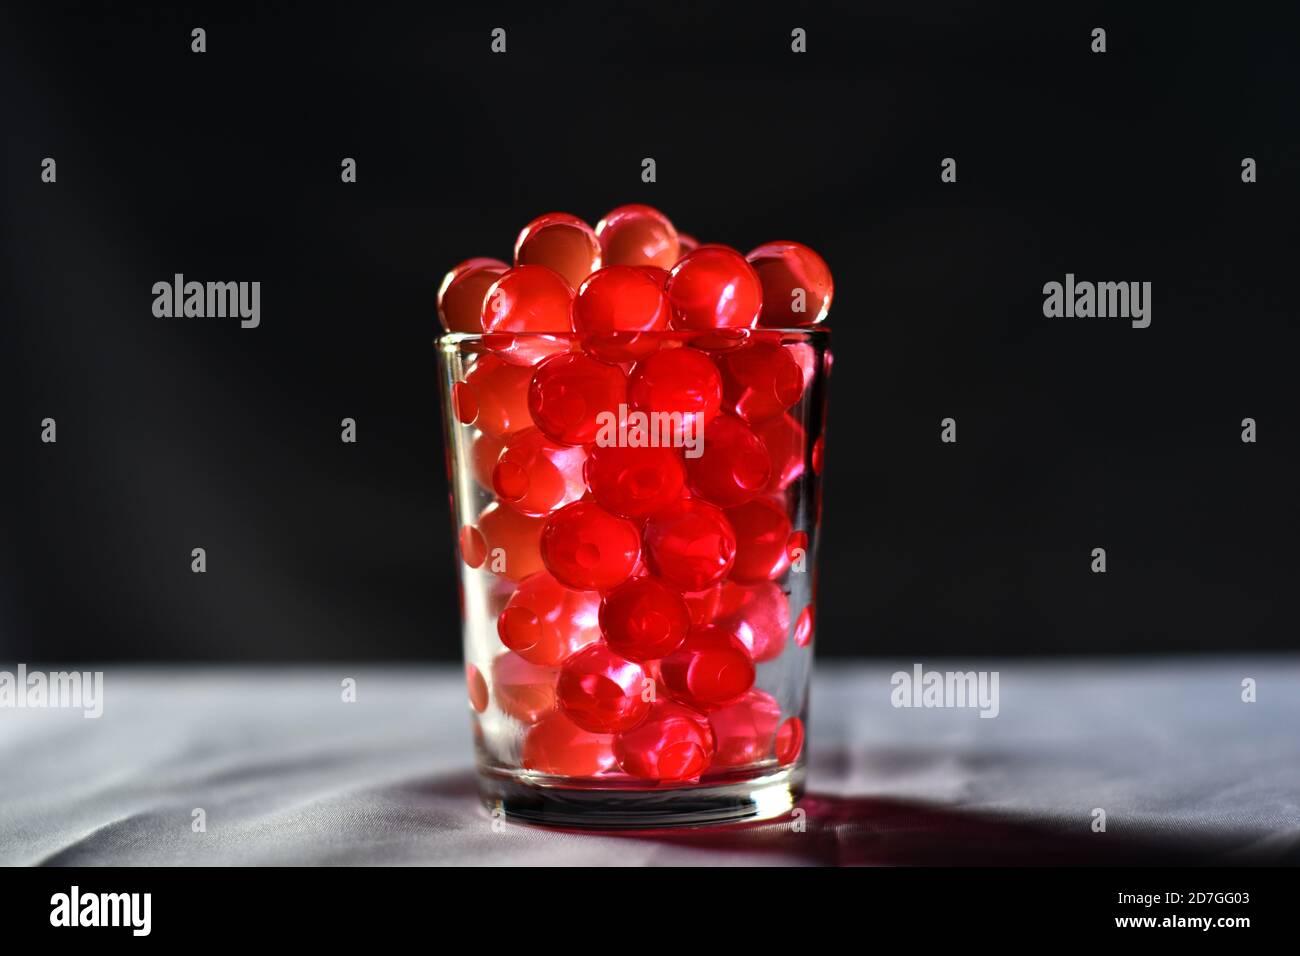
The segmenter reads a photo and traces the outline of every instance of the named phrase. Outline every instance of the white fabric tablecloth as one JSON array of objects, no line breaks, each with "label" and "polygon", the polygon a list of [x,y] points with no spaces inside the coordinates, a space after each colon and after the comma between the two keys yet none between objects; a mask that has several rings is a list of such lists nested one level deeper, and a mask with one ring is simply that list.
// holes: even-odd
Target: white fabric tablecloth
[{"label": "white fabric tablecloth", "polygon": [[[1300,659],[1220,658],[1117,662],[967,662],[957,669],[996,669],[1000,675],[1000,714],[984,720],[974,710],[894,709],[889,676],[912,663],[819,662],[812,705],[810,779],[802,829],[786,819],[765,824],[648,834],[580,834],[493,823],[476,799],[462,671],[448,667],[177,668],[107,667],[103,717],[85,720],[77,711],[0,709],[0,864],[800,864],[841,863],[1300,862]],[[347,676],[357,680],[357,702],[342,703],[339,683]],[[1241,680],[1258,681],[1258,701],[1242,702]],[[207,832],[193,832],[194,809],[204,810]],[[1106,832],[1091,829],[1098,807],[1106,812]]]}]

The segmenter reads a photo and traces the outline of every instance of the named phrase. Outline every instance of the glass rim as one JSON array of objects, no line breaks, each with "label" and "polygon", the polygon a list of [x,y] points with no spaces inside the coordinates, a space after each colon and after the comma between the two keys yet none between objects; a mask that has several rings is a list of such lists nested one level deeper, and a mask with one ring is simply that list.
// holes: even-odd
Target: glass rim
[{"label": "glass rim", "polygon": [[575,339],[595,335],[611,335],[646,336],[665,339],[677,337],[723,333],[746,333],[735,336],[738,341],[748,338],[750,333],[765,333],[779,335],[804,335],[816,338],[830,338],[832,329],[822,324],[812,326],[784,328],[758,327],[749,328],[671,329],[641,331],[627,330],[577,331],[571,330],[548,332],[531,331],[523,332],[506,331],[469,333],[463,332],[444,332],[435,338],[435,344],[442,348],[472,343],[490,343],[494,340],[527,341],[541,341],[563,339]]}]

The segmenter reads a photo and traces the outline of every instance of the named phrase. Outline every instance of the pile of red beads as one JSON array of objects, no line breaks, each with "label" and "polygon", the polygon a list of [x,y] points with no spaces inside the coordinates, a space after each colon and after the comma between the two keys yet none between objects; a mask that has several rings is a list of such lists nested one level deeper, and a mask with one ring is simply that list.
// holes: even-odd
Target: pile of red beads
[{"label": "pile of red beads", "polygon": [[745,768],[795,763],[804,742],[803,720],[760,686],[760,668],[809,646],[813,625],[811,597],[792,609],[790,575],[806,570],[812,509],[805,488],[821,470],[821,436],[808,435],[807,396],[820,371],[821,355],[799,332],[825,320],[834,291],[829,270],[816,252],[796,242],[767,242],[746,256],[724,245],[696,243],[648,205],[615,208],[593,227],[575,216],[556,212],[534,219],[517,236],[513,266],[489,257],[469,259],[449,271],[438,292],[438,315],[446,331],[471,333],[449,395],[450,411],[464,433],[464,467],[491,501],[459,529],[460,551],[466,566],[509,583],[495,621],[499,646],[490,660],[466,665],[472,710],[482,715],[494,701],[501,714],[522,728],[517,761],[526,770],[559,776],[682,784]]}]

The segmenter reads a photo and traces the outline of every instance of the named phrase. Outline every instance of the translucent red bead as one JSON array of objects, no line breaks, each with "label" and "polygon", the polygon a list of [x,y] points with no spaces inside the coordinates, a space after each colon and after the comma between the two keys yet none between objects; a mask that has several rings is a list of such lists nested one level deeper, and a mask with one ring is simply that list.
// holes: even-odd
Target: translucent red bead
[{"label": "translucent red bead", "polygon": [[577,289],[584,279],[601,266],[601,247],[593,229],[581,219],[568,213],[554,212],[538,217],[524,227],[517,238],[514,252],[516,265],[537,265],[547,267],[562,277],[571,288]]},{"label": "translucent red bead", "polygon": [[649,413],[664,413],[696,416],[697,428],[707,425],[718,412],[722,399],[722,379],[717,367],[708,355],[694,348],[673,348],[655,352],[637,364],[628,380],[628,400],[632,408]]},{"label": "translucent red bead", "polygon": [[579,726],[559,710],[549,715],[530,728],[524,739],[520,761],[526,770],[558,776],[579,778],[596,776],[614,767],[616,763],[612,735],[588,731]]},{"label": "translucent red bead", "polygon": [[647,563],[656,575],[684,591],[699,591],[720,580],[730,569],[735,559],[736,543],[735,534],[721,509],[703,501],[683,499],[647,518],[644,528],[644,539]]},{"label": "translucent red bead", "polygon": [[440,322],[446,331],[475,334],[482,331],[481,318],[483,300],[489,287],[510,268],[507,264],[497,259],[479,257],[464,261],[448,272],[442,281],[437,294],[437,308]]},{"label": "translucent red bead", "polygon": [[591,274],[580,286],[572,307],[572,323],[575,330],[581,332],[620,331],[640,332],[667,329],[671,308],[661,283],[651,273],[640,268],[616,265],[607,267]]},{"label": "translucent red bead", "polygon": [[653,577],[638,577],[625,582],[606,594],[599,610],[599,622],[607,644],[612,650],[631,660],[646,661],[662,658],[678,649],[691,627],[691,618],[685,602],[679,592]]},{"label": "translucent red bead", "polygon": [[585,464],[585,479],[594,499],[611,513],[629,518],[643,518],[681,498],[685,488],[685,470],[680,453],[670,448],[630,448],[614,446],[604,447],[596,446],[591,449]]},{"label": "translucent red bead", "polygon": [[736,535],[736,555],[731,574],[733,580],[743,582],[769,581],[782,575],[790,563],[787,551],[792,526],[784,505],[770,498],[757,498],[749,502],[727,510],[726,516]]},{"label": "translucent red bead", "polygon": [[584,500],[569,505],[555,512],[547,519],[540,543],[542,558],[547,568],[557,580],[574,589],[607,590],[620,584],[632,575],[641,557],[641,533],[633,522],[609,513],[594,502]]},{"label": "translucent red bead", "polygon": [[528,393],[528,405],[532,419],[546,436],[563,444],[587,444],[595,441],[602,427],[602,415],[611,415],[617,420],[619,409],[627,401],[627,382],[625,374],[618,366],[604,362],[582,353],[568,353],[550,357],[540,363],[533,374]]},{"label": "translucent red bead", "polygon": [[711,710],[708,716],[715,740],[714,766],[719,768],[743,766],[763,760],[772,752],[776,730],[780,721],[780,706],[771,695],[761,690],[752,689],[734,703]]},{"label": "translucent red bead", "polygon": [[751,251],[747,257],[761,281],[763,302],[759,325],[776,328],[796,328],[810,326],[821,322],[828,316],[833,296],[833,283],[831,273],[824,260],[810,248],[797,242],[783,241],[766,243]]},{"label": "translucent red bead", "polygon": [[680,329],[751,328],[756,324],[762,307],[763,295],[760,281],[750,264],[735,250],[720,245],[703,245],[683,256],[671,270],[666,290],[674,311],[673,326]]},{"label": "translucent red bead", "polygon": [[680,246],[676,229],[664,214],[650,206],[639,204],[629,204],[612,210],[598,222],[596,229],[603,251],[603,260],[606,265],[649,266],[670,269],[679,258]]},{"label": "translucent red bead", "polygon": [[804,374],[789,350],[779,344],[760,342],[720,354],[717,359],[723,382],[724,398],[728,410],[747,422],[756,423],[781,415],[801,399],[804,388]]},{"label": "translucent red bead", "polygon": [[545,515],[582,497],[586,490],[584,467],[587,456],[581,447],[554,443],[535,427],[518,432],[509,438],[491,472],[491,484],[499,498],[525,514],[536,516]]},{"label": "translucent red bead", "polygon": [[650,696],[647,692],[647,675],[642,666],[615,653],[603,644],[593,644],[569,658],[561,669],[557,685],[557,700],[565,715],[582,729],[597,733],[619,733],[632,729],[644,720],[650,709]]},{"label": "translucent red bead", "polygon": [[482,331],[487,332],[566,332],[571,330],[570,311],[574,292],[561,275],[545,266],[521,265],[509,270],[496,279],[488,289],[482,303]]},{"label": "translucent red bead", "polygon": [[689,485],[694,494],[716,505],[729,508],[742,504],[757,496],[768,485],[771,474],[771,461],[762,442],[750,427],[738,419],[728,415],[719,415],[703,429],[703,450],[699,457],[686,459]]},{"label": "translucent red bead", "polygon": [[616,736],[614,743],[615,756],[621,769],[632,776],[651,781],[679,782],[697,778],[710,766],[715,747],[713,732],[709,722],[703,715],[684,706],[670,701],[658,701],[652,706],[646,719],[635,728]]},{"label": "translucent red bead", "polygon": [[547,666],[560,664],[575,652],[599,639],[600,596],[594,592],[567,588],[545,571],[531,575],[522,581],[499,616],[497,624],[498,635],[502,643],[530,663]]},{"label": "translucent red bead", "polygon": [[660,670],[664,682],[674,697],[691,705],[705,709],[734,702],[752,687],[755,677],[755,666],[749,652],[739,638],[720,627],[711,625],[693,630],[676,651],[661,661]]}]

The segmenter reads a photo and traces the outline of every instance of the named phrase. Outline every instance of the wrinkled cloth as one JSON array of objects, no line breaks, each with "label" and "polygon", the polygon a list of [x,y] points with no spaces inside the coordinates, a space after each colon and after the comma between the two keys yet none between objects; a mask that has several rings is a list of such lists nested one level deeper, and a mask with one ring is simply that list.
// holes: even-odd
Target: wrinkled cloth
[{"label": "wrinkled cloth", "polygon": [[[974,709],[898,708],[891,703],[891,674],[913,664],[819,661],[811,705],[809,790],[795,814],[768,823],[646,833],[574,833],[494,821],[477,800],[463,671],[449,667],[105,668],[103,716],[85,720],[77,710],[0,710],[0,863],[10,865],[587,864],[591,865],[1133,863],[1300,863],[1300,658],[1247,658],[982,663],[951,668],[999,672],[999,714],[982,719]],[[1257,701],[1242,701],[1244,678],[1257,681]],[[356,700],[343,702],[342,680],[355,679]]]}]

